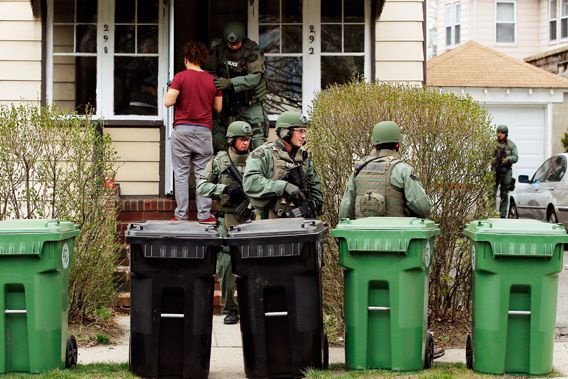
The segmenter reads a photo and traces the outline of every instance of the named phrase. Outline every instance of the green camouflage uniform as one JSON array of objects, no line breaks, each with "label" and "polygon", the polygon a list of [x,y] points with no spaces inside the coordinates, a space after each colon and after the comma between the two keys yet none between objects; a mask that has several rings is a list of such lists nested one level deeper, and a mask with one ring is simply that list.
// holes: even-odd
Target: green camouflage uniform
[{"label": "green camouflage uniform", "polygon": [[426,219],[431,213],[431,201],[411,166],[401,161],[398,153],[392,150],[385,149],[378,151],[374,148],[371,154],[355,165],[356,169],[369,160],[376,159],[372,163],[368,163],[359,173],[356,178],[354,172],[351,176],[341,202],[339,213],[339,217],[352,219],[376,216],[398,217],[413,216]]},{"label": "green camouflage uniform", "polygon": [[266,96],[266,90],[260,98],[255,88],[261,87],[265,89],[267,85],[265,75],[264,54],[262,48],[250,39],[244,38],[242,47],[237,51],[231,51],[224,41],[213,47],[208,60],[204,63],[204,69],[211,74],[219,77],[230,78],[232,85],[230,90],[223,90],[223,108],[218,118],[213,125],[213,145],[215,152],[226,150],[226,133],[228,125],[237,120],[244,121],[250,124],[253,129],[253,135],[251,141],[252,150],[266,141],[268,133],[268,118],[262,106],[262,101]]},{"label": "green camouflage uniform", "polygon": [[245,192],[250,197],[250,202],[256,214],[262,218],[277,218],[286,217],[286,213],[299,206],[301,204],[295,204],[286,198],[285,189],[286,184],[293,181],[291,175],[286,175],[287,170],[296,164],[301,164],[311,193],[314,200],[323,201],[323,196],[321,190],[321,183],[312,163],[310,151],[304,146],[296,149],[293,160],[279,137],[277,140],[268,142],[254,150],[247,160],[243,180],[243,185]]},{"label": "green camouflage uniform", "polygon": [[[250,154],[238,155],[229,148],[229,153],[222,151],[212,158],[206,167],[201,173],[199,183],[197,187],[197,191],[200,196],[216,199],[217,210],[224,213],[224,217],[218,217],[219,228],[219,232],[222,237],[227,236],[228,229],[232,226],[244,223],[250,218],[250,215],[239,215],[234,211],[239,204],[232,204],[229,195],[222,192],[227,185],[239,185],[229,175],[220,173],[230,164],[229,157],[238,169],[242,176],[247,158]],[[235,281],[232,271],[231,258],[229,253],[221,251],[217,256],[217,274],[221,287],[224,305],[223,312],[228,313],[232,310],[238,310],[238,305],[234,293]]]},{"label": "green camouflage uniform", "polygon": [[[512,165],[518,161],[518,151],[516,145],[508,138],[502,143],[497,142],[494,155],[494,159],[492,163],[493,170],[497,172],[497,157],[507,156],[508,162],[502,165],[507,171],[506,173],[496,173],[496,182],[493,188],[493,194],[495,201],[495,209],[499,211],[500,217],[505,218],[508,210],[509,192],[513,190],[515,185],[515,181],[512,177]],[[497,205],[496,195],[499,188],[500,190],[500,203]]]}]

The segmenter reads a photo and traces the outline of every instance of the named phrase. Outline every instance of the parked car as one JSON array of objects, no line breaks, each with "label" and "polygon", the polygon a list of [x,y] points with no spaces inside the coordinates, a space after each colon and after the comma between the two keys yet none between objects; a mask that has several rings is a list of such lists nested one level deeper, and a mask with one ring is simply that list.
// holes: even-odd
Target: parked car
[{"label": "parked car", "polygon": [[567,167],[568,154],[559,154],[553,156],[544,162],[531,178],[526,175],[520,175],[517,182],[516,189],[511,195],[509,205],[508,218],[528,218],[547,221],[551,223],[562,223],[568,231],[568,175],[565,175]]}]

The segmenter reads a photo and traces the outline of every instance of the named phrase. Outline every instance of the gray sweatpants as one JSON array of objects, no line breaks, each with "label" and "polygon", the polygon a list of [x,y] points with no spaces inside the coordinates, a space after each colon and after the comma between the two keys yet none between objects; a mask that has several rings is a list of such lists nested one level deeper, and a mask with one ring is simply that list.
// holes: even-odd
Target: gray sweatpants
[{"label": "gray sweatpants", "polygon": [[[174,127],[171,139],[171,159],[174,172],[175,192],[175,198],[177,203],[177,207],[174,214],[178,220],[188,220],[189,192],[188,183],[192,161],[194,166],[194,172],[196,184],[198,184],[200,174],[210,160],[213,154],[212,139],[211,130],[206,127],[183,124],[179,124]],[[201,197],[196,192],[196,204],[198,212],[198,220],[206,220],[211,216],[210,212],[212,201],[210,198]]]}]

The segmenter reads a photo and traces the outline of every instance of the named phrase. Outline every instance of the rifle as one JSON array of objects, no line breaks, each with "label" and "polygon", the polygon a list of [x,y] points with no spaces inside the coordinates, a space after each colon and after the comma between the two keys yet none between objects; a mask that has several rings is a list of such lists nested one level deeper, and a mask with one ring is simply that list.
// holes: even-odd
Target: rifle
[{"label": "rifle", "polygon": [[509,170],[509,168],[505,166],[502,162],[505,157],[506,159],[506,154],[505,150],[499,150],[498,152],[497,148],[494,152],[494,157],[496,160],[495,168],[496,170],[496,184],[499,185]]},{"label": "rifle", "polygon": [[323,215],[322,202],[314,199],[313,198],[309,185],[312,185],[305,177],[301,164],[296,164],[288,170],[294,181],[304,196],[302,203],[300,206],[290,211],[285,215],[289,218],[299,217],[308,218],[316,218]]},{"label": "rifle", "polygon": [[[229,165],[221,172],[222,175],[225,174],[229,176],[233,180],[239,184],[242,188],[243,183],[242,182],[242,177],[240,173],[232,161],[231,161]],[[236,209],[236,213],[242,216],[248,211],[250,202],[249,197],[245,194],[244,200],[238,205]]]}]

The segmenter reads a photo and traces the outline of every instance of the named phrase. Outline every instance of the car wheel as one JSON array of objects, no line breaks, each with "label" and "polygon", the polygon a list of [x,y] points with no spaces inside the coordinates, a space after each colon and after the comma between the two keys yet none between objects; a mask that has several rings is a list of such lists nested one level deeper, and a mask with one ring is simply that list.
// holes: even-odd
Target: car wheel
[{"label": "car wheel", "polygon": [[511,199],[510,202],[509,209],[508,213],[507,218],[514,219],[518,219],[518,214],[516,205],[513,199]]},{"label": "car wheel", "polygon": [[547,219],[548,222],[554,224],[558,223],[558,220],[555,212],[553,209],[549,211]]}]

